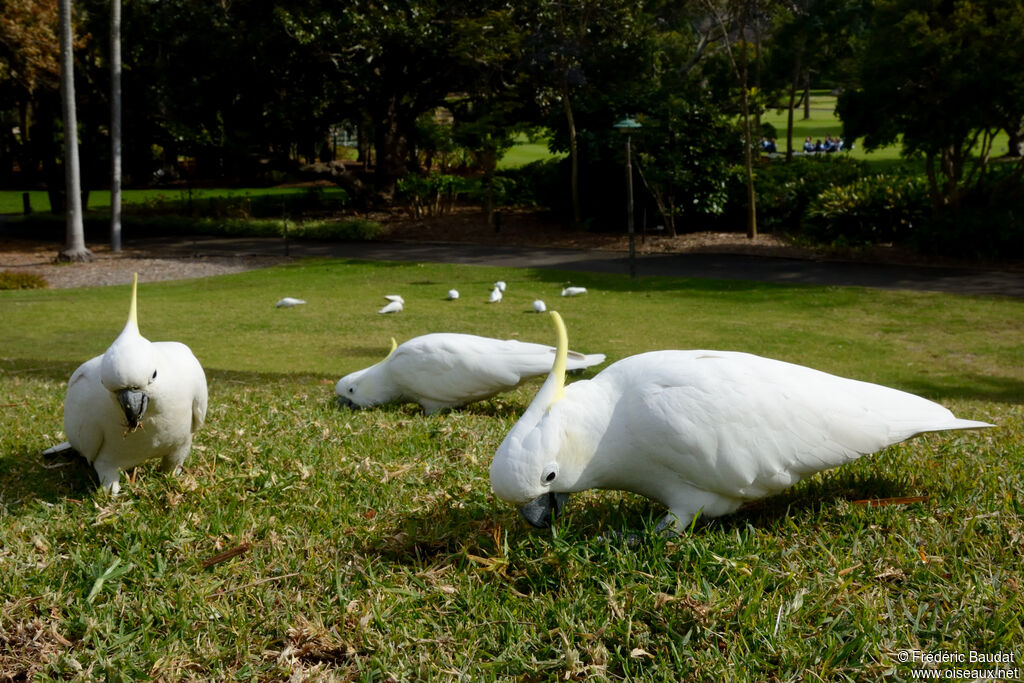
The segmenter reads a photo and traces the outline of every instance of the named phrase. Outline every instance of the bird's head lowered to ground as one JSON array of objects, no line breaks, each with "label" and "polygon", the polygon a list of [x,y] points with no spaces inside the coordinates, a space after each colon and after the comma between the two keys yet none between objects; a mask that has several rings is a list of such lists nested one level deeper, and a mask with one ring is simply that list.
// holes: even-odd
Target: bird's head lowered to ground
[{"label": "bird's head lowered to ground", "polygon": [[339,402],[351,408],[366,408],[386,403],[396,398],[394,385],[389,376],[388,363],[397,348],[397,342],[392,338],[390,351],[385,359],[372,366],[351,373],[343,377],[337,382],[335,390]]},{"label": "bird's head lowered to ground", "polygon": [[526,411],[501,444],[490,467],[490,477],[493,491],[500,498],[518,506],[523,517],[535,527],[546,528],[561,512],[580,475],[583,464],[574,455],[575,439],[566,428],[576,421],[573,416],[576,406],[565,400],[565,379],[568,345],[566,328],[559,314],[552,310],[551,315],[557,334],[557,347],[554,364],[546,380]]},{"label": "bird's head lowered to ground", "polygon": [[133,279],[129,317],[123,330],[103,355],[101,365],[101,382],[118,403],[125,416],[127,429],[134,430],[139,427],[149,404],[151,387],[158,379],[158,361],[152,343],[141,335],[138,328],[137,307],[137,273]]}]

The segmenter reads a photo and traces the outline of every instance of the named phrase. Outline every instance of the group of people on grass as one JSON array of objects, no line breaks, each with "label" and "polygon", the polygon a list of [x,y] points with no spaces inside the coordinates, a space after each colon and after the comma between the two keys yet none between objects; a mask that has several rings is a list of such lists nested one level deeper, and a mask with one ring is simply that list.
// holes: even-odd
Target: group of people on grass
[{"label": "group of people on grass", "polygon": [[[806,154],[814,154],[823,152],[827,153],[841,151],[852,148],[845,145],[844,141],[838,136],[826,135],[824,141],[820,139],[814,142],[810,136],[806,137],[803,144],[803,152]],[[762,140],[762,153],[770,155],[778,153],[776,141],[774,138],[766,138]]]}]

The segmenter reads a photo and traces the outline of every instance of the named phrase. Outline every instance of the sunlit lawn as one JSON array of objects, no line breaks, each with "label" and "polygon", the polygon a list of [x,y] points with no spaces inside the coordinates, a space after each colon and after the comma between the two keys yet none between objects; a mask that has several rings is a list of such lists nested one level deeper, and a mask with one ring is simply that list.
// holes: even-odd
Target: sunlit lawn
[{"label": "sunlit lawn", "polygon": [[[0,677],[21,679],[500,680],[868,680],[909,678],[901,651],[1020,652],[1023,641],[1020,574],[1024,536],[1024,355],[1021,302],[1004,298],[658,278],[641,278],[447,265],[314,261],[207,280],[141,284],[138,315],[145,336],[188,342],[209,372],[211,412],[180,478],[166,477],[149,464],[133,472],[114,501],[97,492],[87,467],[53,466],[37,454],[62,438],[62,399],[67,377],[78,363],[104,350],[123,325],[129,287],[0,293]],[[533,531],[490,493],[487,470],[492,454],[540,382],[464,410],[427,417],[415,406],[394,405],[356,413],[335,406],[332,386],[339,376],[383,358],[390,341],[440,329],[550,342],[550,321],[527,311],[538,296],[563,313],[573,348],[617,358],[655,348],[725,348],[751,351],[921,393],[965,417],[996,422],[995,431],[927,436],[802,483],[784,494],[670,540],[648,532],[664,510],[629,493],[595,492],[577,497],[553,533]],[[375,314],[387,292],[404,295],[407,309],[394,317]],[[927,497],[910,505],[868,507],[851,502],[897,496]],[[591,289],[586,296],[562,300],[556,293],[568,279]],[[483,304],[492,281],[510,285],[501,305]],[[277,310],[273,303],[286,294],[308,300],[306,306]],[[443,300],[452,285],[464,294],[457,303]]]}]

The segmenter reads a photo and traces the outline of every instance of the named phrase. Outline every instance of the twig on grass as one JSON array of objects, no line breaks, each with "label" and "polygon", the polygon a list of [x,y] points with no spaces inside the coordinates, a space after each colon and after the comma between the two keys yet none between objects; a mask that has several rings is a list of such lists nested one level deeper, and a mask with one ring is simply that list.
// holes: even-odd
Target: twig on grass
[{"label": "twig on grass", "polygon": [[851,501],[851,505],[862,505],[870,507],[877,507],[889,505],[899,505],[910,504],[927,501],[930,496],[908,496],[904,497],[897,497],[873,499],[866,499]]},{"label": "twig on grass", "polygon": [[201,568],[206,569],[223,562],[231,558],[246,552],[251,549],[251,543],[245,542],[235,547],[229,549],[208,558],[201,562]]}]

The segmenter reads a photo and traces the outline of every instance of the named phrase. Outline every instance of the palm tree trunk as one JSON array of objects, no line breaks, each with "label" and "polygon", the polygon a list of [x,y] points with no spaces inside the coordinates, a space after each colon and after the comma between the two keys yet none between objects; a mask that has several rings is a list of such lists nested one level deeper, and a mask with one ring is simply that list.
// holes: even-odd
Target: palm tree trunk
[{"label": "palm tree trunk", "polygon": [[122,161],[121,52],[121,0],[111,0],[110,40],[111,98],[111,216],[110,232],[111,248],[114,253],[121,251],[121,205]]},{"label": "palm tree trunk", "polygon": [[60,18],[61,95],[64,130],[66,215],[67,220],[65,248],[58,255],[59,260],[72,261],[91,260],[92,254],[85,246],[77,131],[77,124],[73,69],[73,36],[71,12],[71,0],[59,0],[58,6]]}]

